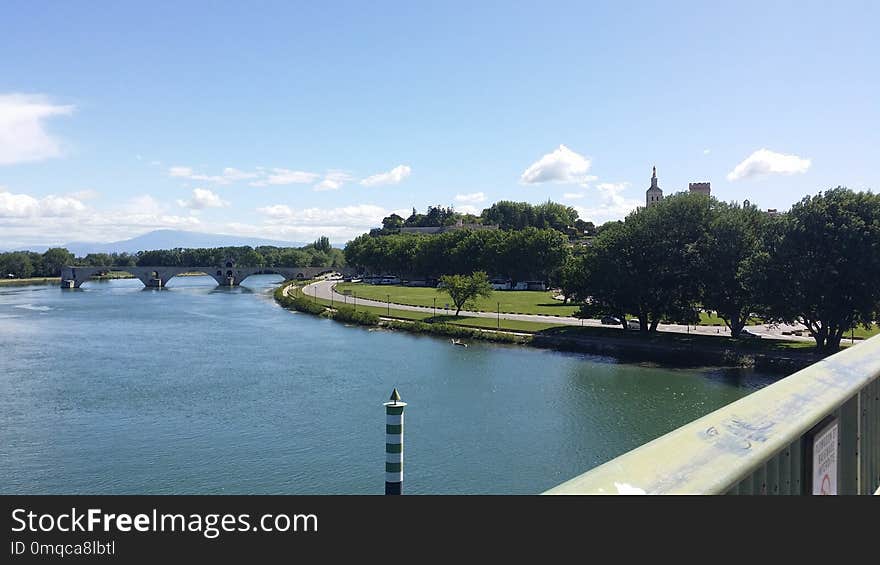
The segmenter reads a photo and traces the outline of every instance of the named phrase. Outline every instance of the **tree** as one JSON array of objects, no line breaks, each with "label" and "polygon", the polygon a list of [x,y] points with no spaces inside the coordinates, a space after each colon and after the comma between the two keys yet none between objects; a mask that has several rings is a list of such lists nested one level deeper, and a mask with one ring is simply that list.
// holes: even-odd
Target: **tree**
[{"label": "tree", "polygon": [[485,272],[481,271],[477,271],[470,275],[445,275],[440,278],[442,287],[437,290],[448,294],[456,308],[455,316],[458,316],[462,308],[469,304],[472,304],[478,297],[489,297],[492,293],[492,287]]},{"label": "tree", "polygon": [[880,308],[880,201],[880,195],[838,187],[801,200],[774,226],[766,260],[768,276],[762,292],[766,306],[766,318],[789,323],[797,321],[805,324],[816,341],[816,349],[831,352],[838,350],[842,335],[859,325],[868,326],[877,319]]},{"label": "tree", "polygon": [[518,230],[534,224],[535,219],[533,206],[526,202],[499,201],[493,204],[490,208],[484,209],[482,213],[483,223],[498,225],[501,230]]},{"label": "tree", "polygon": [[43,269],[45,276],[59,276],[63,267],[72,263],[74,259],[74,255],[66,249],[62,248],[49,248],[42,256]]},{"label": "tree", "polygon": [[538,205],[534,207],[534,214],[535,218],[533,226],[539,228],[550,228],[562,232],[566,232],[569,228],[573,226],[578,217],[577,211],[572,207],[549,201]]},{"label": "tree", "polygon": [[708,227],[707,235],[700,251],[702,262],[702,302],[704,307],[717,311],[735,338],[739,336],[749,318],[759,307],[759,288],[763,280],[765,262],[762,258],[764,250],[764,239],[768,216],[752,205],[746,206],[719,204],[714,211]]},{"label": "tree", "polygon": [[392,214],[385,217],[382,221],[383,229],[389,232],[393,231],[398,230],[402,227],[404,223],[404,219],[400,216],[396,214]]},{"label": "tree", "polygon": [[2,276],[5,277],[10,274],[17,278],[28,278],[32,276],[34,272],[34,267],[33,262],[27,252],[14,252],[2,254],[2,261],[0,265],[2,269]]},{"label": "tree", "polygon": [[588,222],[581,219],[577,219],[574,223],[574,227],[579,234],[586,236],[595,236],[597,229],[593,222]]},{"label": "tree", "polygon": [[314,249],[324,252],[329,252],[331,248],[331,244],[329,238],[326,236],[322,236],[317,240],[313,244]]},{"label": "tree", "polygon": [[564,298],[564,303],[582,301],[588,297],[581,295],[581,291],[587,287],[587,261],[584,255],[578,256],[570,256],[560,270],[559,282]]},{"label": "tree", "polygon": [[576,293],[587,299],[581,310],[583,316],[612,315],[624,320],[626,314],[633,314],[639,319],[641,332],[655,332],[661,320],[692,323],[698,320],[697,303],[699,296],[701,268],[699,251],[705,237],[711,209],[715,202],[702,194],[685,193],[671,196],[654,207],[640,209],[628,215],[624,222],[605,224],[584,259],[584,287]]}]

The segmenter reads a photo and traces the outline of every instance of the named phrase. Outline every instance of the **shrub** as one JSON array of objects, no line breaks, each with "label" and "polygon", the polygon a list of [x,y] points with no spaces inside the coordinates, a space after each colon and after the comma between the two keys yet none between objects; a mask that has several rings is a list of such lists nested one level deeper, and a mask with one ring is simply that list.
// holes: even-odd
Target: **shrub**
[{"label": "shrub", "polygon": [[282,286],[274,291],[274,298],[281,306],[287,309],[294,309],[298,311],[319,315],[323,313],[326,307],[320,304],[313,302],[301,297],[297,297],[293,298],[284,294],[285,286]]},{"label": "shrub", "polygon": [[374,313],[363,311],[356,311],[352,306],[341,306],[337,308],[333,318],[338,321],[352,323],[367,326],[374,326],[379,324],[379,316]]}]

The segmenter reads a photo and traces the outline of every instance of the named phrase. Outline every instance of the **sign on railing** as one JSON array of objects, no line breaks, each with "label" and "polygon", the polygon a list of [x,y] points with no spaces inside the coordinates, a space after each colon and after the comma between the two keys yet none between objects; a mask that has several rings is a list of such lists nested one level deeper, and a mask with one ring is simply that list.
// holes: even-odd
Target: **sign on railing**
[{"label": "sign on railing", "polygon": [[816,426],[815,430],[806,434],[811,448],[812,456],[809,460],[811,465],[812,485],[812,495],[838,495],[837,469],[838,465],[838,419],[830,418]]}]

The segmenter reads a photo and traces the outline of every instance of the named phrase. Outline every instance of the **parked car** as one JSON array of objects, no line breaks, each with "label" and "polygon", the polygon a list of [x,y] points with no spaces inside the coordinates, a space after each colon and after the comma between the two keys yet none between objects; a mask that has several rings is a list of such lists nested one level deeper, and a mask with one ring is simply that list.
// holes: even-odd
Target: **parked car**
[{"label": "parked car", "polygon": [[605,325],[621,325],[621,320],[615,317],[611,316],[605,316],[601,318],[601,323]]},{"label": "parked car", "polygon": [[637,319],[631,319],[627,320],[627,328],[629,329],[636,330],[640,330],[641,328],[641,324],[639,320]]},{"label": "parked car", "polygon": [[759,339],[762,337],[761,335],[750,331],[745,329],[743,329],[740,333],[740,338],[755,339],[755,338]]}]

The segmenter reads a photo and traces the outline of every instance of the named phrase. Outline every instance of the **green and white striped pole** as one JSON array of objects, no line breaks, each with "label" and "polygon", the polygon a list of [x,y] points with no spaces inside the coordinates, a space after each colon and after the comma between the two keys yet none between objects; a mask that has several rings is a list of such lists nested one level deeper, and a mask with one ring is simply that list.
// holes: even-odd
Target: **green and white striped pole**
[{"label": "green and white striped pole", "polygon": [[401,401],[398,391],[394,388],[389,401],[383,404],[386,408],[386,432],[385,495],[398,495],[402,494],[403,472],[403,414],[406,403]]}]

